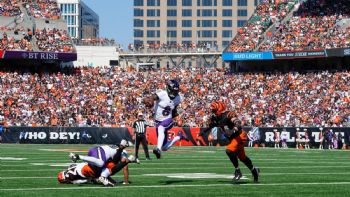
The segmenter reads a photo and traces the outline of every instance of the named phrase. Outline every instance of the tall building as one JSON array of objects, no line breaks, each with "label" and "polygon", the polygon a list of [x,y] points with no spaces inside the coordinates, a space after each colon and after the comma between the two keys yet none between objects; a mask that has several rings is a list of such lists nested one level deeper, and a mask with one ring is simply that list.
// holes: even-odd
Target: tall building
[{"label": "tall building", "polygon": [[134,0],[134,44],[157,44],[161,44],[166,43],[171,44],[180,43],[208,43],[212,46],[216,46],[221,50],[228,46],[233,37],[236,33],[238,28],[243,26],[249,18],[261,0]]},{"label": "tall building", "polygon": [[99,16],[81,0],[57,0],[58,5],[61,11],[62,18],[67,21],[68,29],[69,33],[72,38],[92,38],[99,37]]}]

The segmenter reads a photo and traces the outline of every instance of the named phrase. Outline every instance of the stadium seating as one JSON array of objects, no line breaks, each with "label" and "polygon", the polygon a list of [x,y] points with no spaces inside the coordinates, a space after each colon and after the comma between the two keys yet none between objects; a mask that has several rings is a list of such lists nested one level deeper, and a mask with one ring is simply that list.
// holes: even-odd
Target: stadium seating
[{"label": "stadium seating", "polygon": [[4,34],[0,37],[2,42],[0,46],[0,50],[16,50],[33,51],[56,52],[69,52],[67,53],[75,52],[75,48],[73,43],[67,32],[67,23],[60,19],[60,12],[56,0],[0,0],[0,29]]},{"label": "stadium seating", "polygon": [[31,40],[31,36],[28,35],[28,33],[23,33],[23,35],[7,35],[7,33],[5,31],[1,36],[0,50],[16,50],[29,51],[33,51],[33,49],[32,45],[30,41]]},{"label": "stadium seating", "polygon": [[14,68],[9,66],[7,70],[3,68],[0,72],[0,92],[0,115],[7,125],[40,126],[58,125],[65,126],[130,126],[139,110],[146,111],[146,118],[151,116],[150,110],[146,110],[142,102],[143,96],[164,87],[164,82],[169,78],[178,78],[181,72],[181,92],[184,97],[184,101],[181,107],[184,111],[182,115],[185,126],[204,126],[209,112],[208,105],[216,96],[220,96],[228,105],[228,109],[235,110],[246,125],[258,125],[262,127],[279,126],[344,126],[349,123],[350,105],[349,85],[350,75],[349,71],[331,73],[325,71],[303,74],[296,73],[280,74],[240,74],[226,75],[224,71],[203,69],[177,69],[153,71],[148,73],[136,72],[131,69],[126,70],[116,67],[111,70],[105,67],[99,68],[71,68],[50,73],[46,70],[32,74],[18,70],[8,71]]},{"label": "stadium seating", "polygon": [[57,1],[55,0],[22,0],[24,6],[26,7],[29,14],[36,18],[52,19],[53,20],[60,19],[60,9],[58,8]]},{"label": "stadium seating", "polygon": [[273,36],[258,49],[261,51],[290,51],[313,50],[328,48],[333,48],[350,47],[349,38],[350,35],[349,28],[342,29],[337,23],[350,16],[350,2],[345,0],[336,1],[324,0],[315,0],[313,1],[307,1],[303,3],[293,17],[288,20],[285,24],[281,24],[280,26]]},{"label": "stadium seating", "polygon": [[253,51],[261,42],[264,38],[265,31],[274,23],[282,21],[293,8],[297,1],[293,0],[283,0],[278,3],[274,1],[267,1],[257,6],[256,10],[252,16],[244,26],[238,30],[237,34],[232,41],[230,47],[226,48],[228,52],[242,52]]},{"label": "stadium seating", "polygon": [[72,42],[66,30],[60,30],[53,28],[55,29],[48,29],[36,30],[35,35],[37,41],[36,42],[37,45],[41,51],[52,52],[72,52],[75,50]]},{"label": "stadium seating", "polygon": [[[239,29],[237,34],[232,41],[230,47],[226,48],[226,52],[272,51],[294,51],[317,50],[350,47],[350,41],[349,22],[350,14],[350,2],[346,0],[333,1],[331,0],[307,0],[301,2],[291,17],[287,16],[288,12],[292,10],[295,5],[293,1],[280,1],[277,7],[276,1],[268,1],[258,6],[256,11],[245,26]],[[273,24],[277,27],[268,32],[265,31]]]},{"label": "stadium seating", "polygon": [[21,11],[19,5],[19,1],[17,0],[0,0],[0,16],[4,16],[11,17],[17,16],[21,14]]}]

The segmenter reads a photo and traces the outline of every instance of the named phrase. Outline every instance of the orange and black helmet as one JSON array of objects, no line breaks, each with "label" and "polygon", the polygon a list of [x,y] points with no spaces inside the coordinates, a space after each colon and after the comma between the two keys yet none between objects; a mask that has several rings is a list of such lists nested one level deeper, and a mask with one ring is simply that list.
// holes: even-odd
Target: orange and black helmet
[{"label": "orange and black helmet", "polygon": [[224,112],[226,111],[226,105],[221,101],[215,101],[211,103],[210,108],[213,113],[216,113],[214,114],[218,116],[220,115]]}]

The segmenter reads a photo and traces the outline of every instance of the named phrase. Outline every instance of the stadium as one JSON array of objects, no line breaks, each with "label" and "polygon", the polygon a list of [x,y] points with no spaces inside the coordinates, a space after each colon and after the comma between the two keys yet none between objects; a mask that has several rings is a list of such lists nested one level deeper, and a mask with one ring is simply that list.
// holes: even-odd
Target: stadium
[{"label": "stadium", "polygon": [[[350,172],[350,1],[346,0],[169,0],[134,0],[134,42],[124,49],[114,39],[99,37],[97,14],[81,0],[0,0],[0,186],[0,196],[87,196],[108,195],[131,196],[301,196],[350,196]],[[168,22],[147,22],[153,17],[165,18]],[[233,29],[232,25],[227,18],[236,18],[237,28]],[[210,22],[213,16],[218,22]]]}]

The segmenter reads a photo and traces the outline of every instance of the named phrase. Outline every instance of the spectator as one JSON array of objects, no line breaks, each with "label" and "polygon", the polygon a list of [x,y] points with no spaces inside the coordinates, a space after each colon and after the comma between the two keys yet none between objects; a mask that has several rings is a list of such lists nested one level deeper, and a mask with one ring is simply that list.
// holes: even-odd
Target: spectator
[{"label": "spectator", "polygon": [[181,107],[184,111],[182,116],[186,125],[193,127],[205,127],[208,112],[203,107],[215,99],[215,95],[224,95],[220,98],[228,104],[228,108],[235,111],[246,126],[255,125],[261,127],[276,126],[289,127],[338,127],[346,125],[350,113],[349,90],[350,71],[344,71],[332,73],[325,71],[301,74],[295,72],[284,74],[225,74],[225,70],[196,68],[188,69],[180,68],[153,70],[146,73],[138,72],[131,68],[123,69],[119,67],[109,68],[105,67],[95,68],[89,67],[61,69],[57,71],[40,70],[35,73],[24,72],[24,69],[16,69],[12,66],[3,66],[0,71],[0,108],[7,126],[49,126],[53,124],[60,126],[92,126],[117,127],[123,125],[131,126],[135,119],[133,115],[140,111],[145,111],[145,117],[152,115],[144,109],[141,97],[162,87],[163,82],[171,78],[178,78],[184,84],[180,87],[185,99]]}]

